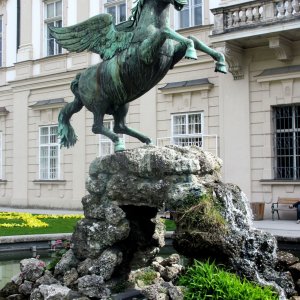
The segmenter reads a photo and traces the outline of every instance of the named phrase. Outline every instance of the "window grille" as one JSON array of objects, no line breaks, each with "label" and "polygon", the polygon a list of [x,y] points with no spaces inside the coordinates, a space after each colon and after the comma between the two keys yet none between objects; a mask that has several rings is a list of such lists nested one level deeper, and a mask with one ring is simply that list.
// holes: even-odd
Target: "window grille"
[{"label": "window grille", "polygon": [[194,145],[202,147],[203,137],[203,113],[187,113],[183,114],[176,114],[172,115],[172,143],[181,146],[189,146]]},{"label": "window grille", "polygon": [[[99,136],[99,156],[103,156],[111,154],[115,153],[114,152],[114,143],[107,137],[101,134]],[[105,127],[111,130],[113,130],[113,121],[111,120],[107,121],[104,121],[103,124]],[[124,141],[124,136],[123,134],[119,134],[119,137],[123,139]]]},{"label": "window grille", "polygon": [[114,24],[117,24],[126,21],[127,17],[126,8],[126,1],[116,1],[106,0],[108,1],[104,4],[105,10],[105,12],[110,14],[113,16],[113,20]]},{"label": "window grille", "polygon": [[53,2],[46,2],[45,7],[45,16],[46,34],[47,54],[48,56],[60,54],[62,53],[62,47],[56,43],[55,39],[52,36],[50,32],[49,27],[62,27],[62,1],[55,1]]},{"label": "window grille", "polygon": [[177,12],[177,19],[178,17],[177,24],[177,29],[184,28],[200,25],[204,24],[203,23],[203,1],[201,0],[188,0],[188,3],[183,8],[180,12]]},{"label": "window grille", "polygon": [[46,126],[40,127],[39,132],[39,154],[40,152],[39,159],[40,163],[39,168],[39,178],[42,180],[55,180],[59,179],[60,173],[60,150],[58,136],[58,125],[52,126]]},{"label": "window grille", "polygon": [[283,179],[296,180],[300,179],[300,164],[299,160],[300,156],[300,105],[294,105],[292,106],[283,106],[275,107],[273,116],[274,118],[274,126],[275,130],[274,137],[274,145],[275,159],[274,174],[275,179]]}]

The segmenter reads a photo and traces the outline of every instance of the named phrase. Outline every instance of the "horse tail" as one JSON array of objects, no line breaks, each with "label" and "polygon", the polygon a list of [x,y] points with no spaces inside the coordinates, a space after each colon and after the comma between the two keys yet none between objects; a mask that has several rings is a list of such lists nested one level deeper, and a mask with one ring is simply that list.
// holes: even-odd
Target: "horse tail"
[{"label": "horse tail", "polygon": [[78,89],[78,85],[81,74],[79,72],[71,83],[71,90],[75,96],[75,100],[70,103],[69,103],[63,108],[61,110],[58,117],[58,134],[60,138],[60,141],[61,147],[66,147],[68,148],[72,146],[76,143],[77,139],[77,137],[73,128],[69,121],[71,117],[73,114],[78,112],[82,109],[83,105],[83,104],[80,97]]}]

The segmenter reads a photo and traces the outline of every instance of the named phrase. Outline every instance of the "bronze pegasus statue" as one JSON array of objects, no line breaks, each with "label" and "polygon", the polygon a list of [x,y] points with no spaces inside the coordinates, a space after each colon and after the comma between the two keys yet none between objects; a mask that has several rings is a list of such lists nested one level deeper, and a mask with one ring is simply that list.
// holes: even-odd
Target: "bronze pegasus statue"
[{"label": "bronze pegasus statue", "polygon": [[[176,63],[184,57],[191,59],[197,59],[196,49],[209,54],[216,62],[215,72],[227,73],[223,54],[212,49],[191,35],[187,39],[170,28],[169,23],[169,8],[170,4],[174,5],[175,9],[179,11],[187,4],[186,0],[138,0],[132,11],[132,16],[125,22],[115,25],[111,14],[100,14],[74,26],[58,28],[54,27],[50,28],[52,35],[62,47],[72,52],[81,52],[85,50],[91,51],[100,55],[102,62],[92,66],[77,75],[71,84],[71,89],[75,97],[74,101],[66,105],[59,114],[59,133],[61,141],[61,146],[70,147],[76,143],[77,137],[70,123],[70,117],[84,106],[94,114],[93,133],[105,135],[113,141],[116,153],[125,149],[123,140],[119,138],[118,134],[124,134],[134,137],[147,144],[151,144],[151,139],[135,130],[126,126],[125,118],[128,112],[130,102],[143,95],[158,83]],[[112,131],[103,125],[104,114],[111,114],[114,119],[114,127]]]}]

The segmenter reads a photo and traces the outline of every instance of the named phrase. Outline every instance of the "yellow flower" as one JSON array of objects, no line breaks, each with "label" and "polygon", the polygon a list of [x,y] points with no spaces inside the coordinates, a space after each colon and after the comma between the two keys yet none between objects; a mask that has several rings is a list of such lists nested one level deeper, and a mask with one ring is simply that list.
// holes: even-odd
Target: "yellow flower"
[{"label": "yellow flower", "polygon": [[21,224],[17,223],[0,223],[0,227],[10,228],[17,227],[18,227],[41,228],[50,226],[45,222],[44,222],[39,219],[54,218],[52,219],[62,218],[66,219],[70,218],[74,218],[79,219],[83,218],[83,215],[78,214],[68,215],[33,215],[29,213],[21,213],[7,212],[3,212],[1,213],[0,214],[0,220],[21,220],[22,222]]}]

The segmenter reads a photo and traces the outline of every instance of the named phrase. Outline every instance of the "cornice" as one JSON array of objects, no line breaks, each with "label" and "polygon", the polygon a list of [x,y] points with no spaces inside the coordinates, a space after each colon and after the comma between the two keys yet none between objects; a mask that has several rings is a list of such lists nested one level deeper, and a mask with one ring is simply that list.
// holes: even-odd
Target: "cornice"
[{"label": "cornice", "polygon": [[71,80],[75,77],[79,70],[73,70],[75,71],[70,71],[62,73],[56,74],[50,74],[41,76],[41,75],[34,77],[30,78],[11,81],[10,80],[9,85],[14,91],[31,90],[39,89],[56,86],[69,85]]}]

